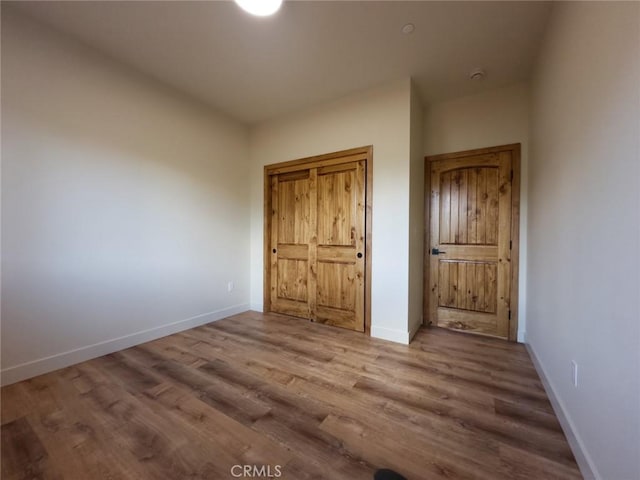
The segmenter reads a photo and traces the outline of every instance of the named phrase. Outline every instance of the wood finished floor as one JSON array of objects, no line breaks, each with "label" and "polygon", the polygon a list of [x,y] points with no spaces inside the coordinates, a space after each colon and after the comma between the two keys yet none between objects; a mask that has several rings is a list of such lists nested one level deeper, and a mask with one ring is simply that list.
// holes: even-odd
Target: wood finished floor
[{"label": "wood finished floor", "polygon": [[2,479],[132,480],[232,479],[231,466],[239,464],[270,466],[272,476],[280,464],[283,479],[372,479],[376,468],[392,468],[412,479],[581,479],[581,475],[524,346],[436,329],[422,329],[409,347],[373,339],[365,335],[282,316],[249,312],[2,388]]}]

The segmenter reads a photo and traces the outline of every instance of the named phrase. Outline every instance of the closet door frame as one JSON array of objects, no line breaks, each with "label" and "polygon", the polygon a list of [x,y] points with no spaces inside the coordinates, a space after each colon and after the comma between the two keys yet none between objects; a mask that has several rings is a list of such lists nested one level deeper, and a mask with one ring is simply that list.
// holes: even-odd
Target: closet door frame
[{"label": "closet door frame", "polygon": [[272,207],[272,186],[271,177],[278,174],[359,161],[365,161],[366,166],[365,185],[365,282],[364,294],[365,298],[364,313],[365,333],[370,335],[371,315],[371,258],[372,236],[371,232],[372,218],[373,149],[372,145],[309,157],[264,166],[264,235],[263,258],[264,265],[263,272],[263,312],[271,312],[271,229]]}]

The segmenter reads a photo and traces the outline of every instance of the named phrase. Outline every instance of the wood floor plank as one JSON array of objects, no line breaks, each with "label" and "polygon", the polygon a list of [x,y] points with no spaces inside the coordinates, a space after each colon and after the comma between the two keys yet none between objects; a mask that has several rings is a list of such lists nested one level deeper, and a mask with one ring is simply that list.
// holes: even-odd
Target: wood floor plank
[{"label": "wood floor plank", "polygon": [[520,423],[497,417],[488,412],[476,411],[460,408],[435,400],[406,391],[400,390],[394,386],[369,379],[363,379],[354,386],[355,389],[362,389],[376,395],[382,396],[395,403],[407,408],[416,410],[450,420],[451,424],[460,423],[475,431],[480,432],[488,438],[516,446],[524,446],[540,455],[557,461],[570,463],[574,461],[573,456],[564,438],[526,427]]},{"label": "wood floor plank", "polygon": [[437,378],[449,384],[480,391],[505,399],[529,404],[534,407],[546,411],[553,411],[544,391],[535,387],[513,382],[506,382],[500,378],[496,378],[491,372],[468,372],[454,366],[443,369],[436,364],[428,362],[388,355],[380,355],[375,363],[390,368],[401,369],[415,372],[416,376],[424,376],[428,374],[430,378]]},{"label": "wood floor plank", "polygon": [[293,457],[292,453],[274,442],[194,397],[188,392],[166,383],[157,388],[146,392],[140,400],[154,410],[177,419],[181,424],[198,438],[198,442],[208,445],[211,450],[216,452],[216,463],[222,465],[222,475],[227,475],[232,466],[238,464],[267,464],[271,461],[275,464],[286,465]]},{"label": "wood floor plank", "polygon": [[527,352],[521,345],[433,328],[420,330],[410,346],[373,339],[363,334],[280,315],[248,312],[2,388],[2,478],[145,480],[202,479],[233,479],[231,468],[235,465],[278,468],[283,479],[371,479],[378,468],[393,468],[410,479],[548,480],[575,480],[582,477]]},{"label": "wood floor plank", "polygon": [[219,478],[227,472],[209,461],[210,450],[200,442],[178,421],[166,415],[161,415],[149,408],[144,408],[144,404],[137,398],[106,377],[97,369],[92,367],[88,372],[92,377],[100,380],[84,397],[88,402],[93,411],[110,430],[119,432],[113,437],[118,449],[130,452],[138,465],[142,465],[150,477],[167,479],[184,478]]},{"label": "wood floor plank", "polygon": [[510,478],[516,480],[542,479],[557,480],[578,480],[583,478],[575,467],[557,463],[530,453],[524,450],[503,445],[500,448],[501,470],[507,473]]},{"label": "wood floor plank", "polygon": [[60,478],[57,473],[49,464],[48,454],[40,440],[33,430],[27,418],[24,417],[2,425],[1,432],[2,470],[2,479],[42,478],[47,479]]},{"label": "wood floor plank", "polygon": [[[306,375],[310,371],[322,376],[333,382],[353,386],[358,376],[349,374],[342,374],[326,367],[326,362],[320,362],[297,356],[281,349],[262,349],[260,343],[252,341],[248,343],[237,333],[226,337],[222,342],[219,337],[211,336],[210,332],[206,331],[200,333],[197,337],[187,334],[183,335],[192,343],[182,341],[178,339],[173,341],[175,347],[177,341],[182,349],[190,346],[191,350],[199,355],[201,359],[213,360],[217,358],[226,359],[237,364],[242,363],[246,369],[251,370],[255,368],[264,368],[272,372],[280,372],[279,379],[285,379],[288,374]],[[247,357],[244,353],[244,348],[259,349],[259,354]]]},{"label": "wood floor plank", "polygon": [[378,464],[384,464],[396,471],[410,478],[448,479],[452,478],[465,479],[478,479],[495,480],[495,475],[491,472],[482,476],[478,470],[467,470],[464,464],[456,463],[452,456],[447,456],[438,450],[423,450],[413,444],[405,437],[400,437],[392,444],[386,442],[386,435],[372,428],[366,423],[358,421],[350,417],[330,415],[322,424],[321,428],[342,439],[349,450],[364,457],[368,457]]},{"label": "wood floor plank", "polygon": [[146,466],[140,465],[130,451],[118,447],[118,441],[121,434],[105,423],[100,412],[93,408],[85,394],[97,385],[96,379],[88,375],[84,367],[98,360],[65,369],[39,378],[57,405],[62,405],[60,409],[53,411],[33,411],[29,416],[32,426],[52,458],[56,458],[56,466],[64,478],[106,478],[115,480],[142,479],[148,474]]},{"label": "wood floor plank", "polygon": [[201,400],[236,420],[244,425],[250,425],[268,413],[270,409],[269,405],[257,399],[246,396],[244,391],[218,378],[212,377],[196,369],[191,369],[170,361],[166,361],[153,366],[153,370],[165,378],[189,390]]}]

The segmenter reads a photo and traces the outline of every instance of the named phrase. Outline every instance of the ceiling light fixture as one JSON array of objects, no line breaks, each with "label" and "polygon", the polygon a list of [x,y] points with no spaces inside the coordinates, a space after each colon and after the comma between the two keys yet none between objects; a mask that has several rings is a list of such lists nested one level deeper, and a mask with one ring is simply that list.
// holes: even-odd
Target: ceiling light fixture
[{"label": "ceiling light fixture", "polygon": [[414,24],[410,23],[408,23],[404,25],[401,30],[403,34],[412,34],[415,29],[415,28]]},{"label": "ceiling light fixture", "polygon": [[235,0],[236,4],[249,13],[258,16],[268,16],[273,14],[277,12],[281,6],[283,0]]}]

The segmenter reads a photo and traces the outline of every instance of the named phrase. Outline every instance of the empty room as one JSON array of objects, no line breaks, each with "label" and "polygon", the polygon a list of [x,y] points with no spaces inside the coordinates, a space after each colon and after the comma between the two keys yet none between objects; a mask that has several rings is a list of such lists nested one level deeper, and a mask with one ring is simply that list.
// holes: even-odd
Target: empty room
[{"label": "empty room", "polygon": [[360,1],[234,0],[206,1],[1,1],[1,157],[0,478],[10,480],[330,479],[335,480],[640,480],[640,1]]}]

